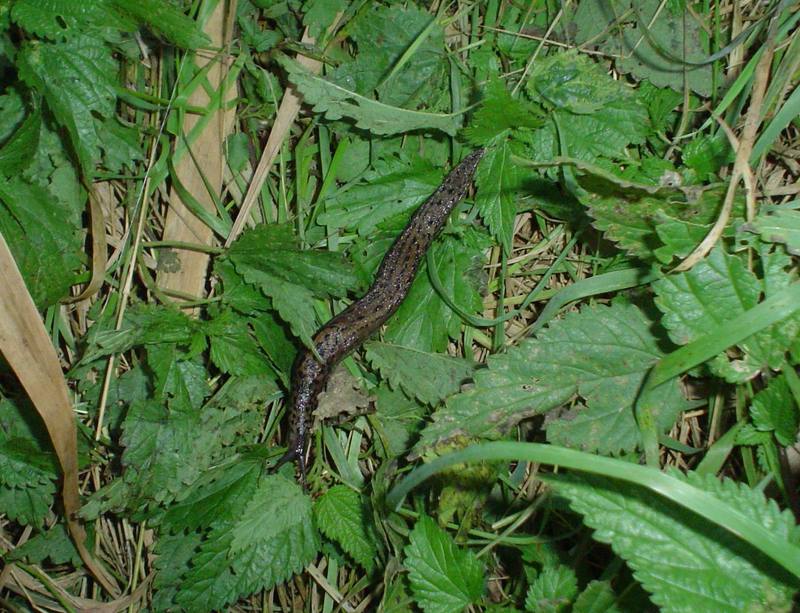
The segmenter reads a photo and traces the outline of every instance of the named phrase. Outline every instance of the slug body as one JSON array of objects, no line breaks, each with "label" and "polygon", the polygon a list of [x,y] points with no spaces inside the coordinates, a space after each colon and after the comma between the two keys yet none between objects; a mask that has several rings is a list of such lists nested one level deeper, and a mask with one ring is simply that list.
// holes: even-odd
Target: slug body
[{"label": "slug body", "polygon": [[300,351],[293,366],[289,402],[290,433],[288,450],[278,462],[276,468],[288,461],[297,459],[302,479],[305,479],[305,448],[310,419],[334,366],[359,346],[394,314],[408,293],[422,259],[435,238],[444,226],[451,211],[465,196],[484,150],[478,149],[470,154],[454,168],[428,200],[420,206],[384,256],[372,285],[363,297],[334,317],[315,334],[313,340],[319,359],[306,347]]}]

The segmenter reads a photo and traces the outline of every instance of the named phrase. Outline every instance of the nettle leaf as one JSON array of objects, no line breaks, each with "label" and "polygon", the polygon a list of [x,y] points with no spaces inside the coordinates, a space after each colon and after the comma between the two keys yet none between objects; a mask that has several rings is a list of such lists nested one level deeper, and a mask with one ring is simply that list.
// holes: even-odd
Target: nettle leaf
[{"label": "nettle leaf", "polygon": [[11,438],[0,443],[0,508],[9,519],[24,525],[42,526],[50,511],[56,490],[55,482],[58,477],[58,470],[51,454],[40,449],[28,438]]},{"label": "nettle leaf", "polygon": [[523,187],[523,170],[511,161],[512,151],[508,143],[503,144],[486,152],[476,172],[476,181],[477,191],[475,200],[482,218],[486,221],[493,236],[503,247],[506,254],[510,254],[517,210],[516,201]]},{"label": "nettle leaf", "polygon": [[385,455],[389,458],[396,457],[407,451],[411,442],[421,430],[424,424],[423,418],[427,411],[426,407],[414,399],[407,396],[399,389],[393,389],[385,383],[381,383],[377,389],[376,396],[376,412],[374,425],[386,451]]},{"label": "nettle leaf", "polygon": [[359,564],[370,574],[374,569],[378,552],[377,548],[378,536],[368,513],[369,501],[345,485],[337,485],[330,488],[315,504],[315,514],[319,528],[327,537],[335,541]]},{"label": "nettle leaf", "polygon": [[73,209],[72,203],[56,198],[44,188],[26,182],[18,177],[6,180],[0,177],[0,231],[6,240],[34,301],[42,309],[55,303],[67,294],[82,263],[81,254],[83,243],[79,212]]},{"label": "nettle leaf", "polygon": [[572,609],[573,613],[619,613],[620,609],[616,605],[617,598],[609,582],[596,580],[590,582],[587,586],[575,600]]},{"label": "nettle leaf", "polygon": [[573,569],[562,565],[552,567],[545,567],[530,586],[525,601],[526,610],[533,613],[544,612],[555,612],[564,610],[576,596],[578,592],[577,578]]},{"label": "nettle leaf", "polygon": [[[651,195],[635,189],[619,190],[610,186],[582,181],[582,186],[589,190],[580,198],[595,221],[593,225],[604,233],[605,237],[618,245],[629,253],[645,261],[657,261],[664,264],[670,263],[674,257],[688,255],[708,233],[717,217],[724,200],[724,191],[720,189],[704,190],[699,197],[691,202],[675,193],[663,195]],[[737,217],[743,215],[744,199],[737,198],[732,216]]]},{"label": "nettle leaf", "polygon": [[303,8],[304,10],[303,23],[309,30],[309,35],[316,39],[323,31],[333,23],[337,17],[337,13],[343,12],[348,4],[345,0],[305,0]]},{"label": "nettle leaf", "polygon": [[287,71],[290,80],[303,95],[305,101],[313,106],[315,112],[324,114],[331,121],[346,118],[354,121],[356,126],[377,135],[391,135],[415,130],[436,129],[453,137],[460,127],[462,119],[461,114],[432,113],[405,109],[383,103],[359,94],[347,88],[315,75],[293,60],[283,56],[278,60]]},{"label": "nettle leaf", "polygon": [[[554,55],[537,64],[527,87],[534,99],[553,109],[549,116],[553,119],[534,132],[530,141],[532,147],[531,158],[546,161],[560,154],[586,161],[594,161],[599,158],[624,159],[628,157],[626,149],[629,145],[643,143],[650,131],[649,115],[644,104],[634,92],[605,73],[602,67],[583,55],[568,53]],[[555,178],[556,169],[551,169],[548,174]]]},{"label": "nettle leaf", "polygon": [[699,62],[704,60],[708,52],[703,43],[708,37],[703,34],[703,26],[695,16],[675,9],[683,5],[671,5],[664,10],[664,5],[657,0],[606,0],[602,2],[591,2],[581,3],[574,17],[576,43],[581,44],[602,35],[601,49],[619,58],[616,63],[623,72],[630,73],[639,80],[647,79],[655,85],[681,91],[686,85],[705,98],[711,94],[711,64],[695,65],[686,62]]},{"label": "nettle leaf", "polygon": [[[341,63],[330,75],[331,81],[370,98],[377,91],[378,99],[385,104],[406,107],[432,104],[448,90],[444,80],[447,66],[443,26],[435,16],[413,5],[388,7],[373,3],[348,24],[349,33],[359,52],[354,60]],[[411,48],[414,52],[405,56]]]},{"label": "nettle leaf", "polygon": [[477,290],[479,267],[487,243],[485,234],[468,227],[459,237],[446,236],[431,247],[433,261],[436,268],[434,272],[427,271],[427,265],[421,266],[407,297],[387,326],[384,339],[394,344],[427,352],[442,353],[446,351],[448,338],[457,338],[461,329],[461,318],[439,296],[431,284],[428,274],[436,274],[446,293],[464,312],[479,313],[482,309],[482,299]]},{"label": "nettle leaf", "polygon": [[296,483],[278,475],[260,477],[246,505],[238,508],[236,519],[214,523],[197,550],[191,557],[191,564],[177,579],[178,586],[173,601],[186,610],[207,611],[218,609],[260,590],[269,589],[291,577],[311,561],[319,548],[319,538],[314,526],[310,500]]},{"label": "nettle leaf", "polygon": [[795,401],[784,376],[781,375],[770,380],[766,388],[757,393],[753,399],[750,412],[754,424],[759,431],[774,431],[777,441],[784,446],[790,446],[796,441],[800,419]]},{"label": "nettle leaf", "polygon": [[[577,394],[584,399],[587,408],[553,421],[548,428],[548,441],[607,454],[633,450],[640,440],[632,407],[646,373],[664,355],[660,346],[662,340],[653,335],[653,323],[637,306],[615,302],[610,306],[590,306],[551,324],[534,339],[527,339],[505,353],[488,357],[487,369],[475,371],[474,387],[449,398],[445,407],[434,413],[434,421],[423,432],[417,451],[460,435],[489,438],[498,438],[523,419],[554,409],[569,401]],[[675,380],[660,391],[658,425],[663,431],[672,424],[677,414],[687,406]]]},{"label": "nettle leaf", "polygon": [[146,24],[150,30],[162,36],[179,47],[193,49],[210,46],[211,42],[207,35],[201,30],[197,22],[180,11],[179,8],[161,0],[137,0],[137,2],[130,2],[126,0],[108,0],[119,10],[120,14],[130,16],[139,24]]},{"label": "nettle leaf", "polygon": [[[35,112],[27,117],[16,129],[0,149],[0,173],[7,177],[12,177],[21,172],[32,163],[32,152],[38,150],[42,123],[42,118],[40,112]],[[4,114],[0,117],[0,122],[11,118]]]},{"label": "nettle leaf", "polygon": [[113,7],[109,0],[94,0],[90,2],[75,2],[71,0],[16,0],[11,7],[11,18],[20,27],[35,35],[53,39],[67,37],[76,32],[90,28],[98,28],[111,24],[120,29],[132,29],[135,24],[125,22]]},{"label": "nettle leaf", "polygon": [[477,146],[481,146],[509,130],[529,129],[539,127],[544,122],[541,110],[537,107],[520,98],[512,98],[503,81],[493,77],[485,88],[479,109],[472,116],[468,126],[461,132],[471,143]]},{"label": "nettle leaf", "polygon": [[474,367],[470,362],[464,359],[436,353],[423,352],[416,349],[378,342],[371,342],[366,345],[367,359],[395,389],[399,387],[409,396],[429,405],[435,405],[448,396],[458,391],[465,380],[471,377]]},{"label": "nettle leaf", "polygon": [[362,236],[372,234],[379,225],[388,220],[402,216],[405,222],[416,208],[429,198],[443,179],[443,171],[433,166],[430,162],[413,155],[410,159],[394,157],[377,161],[374,170],[369,170],[364,173],[362,181],[347,189],[340,190],[325,200],[325,211],[318,216],[318,223],[328,227],[330,231],[354,228]]},{"label": "nettle leaf", "polygon": [[[676,344],[687,344],[757,305],[765,285],[748,269],[741,257],[726,254],[718,245],[706,258],[687,272],[668,276],[654,283],[657,307],[664,313],[663,324]],[[742,382],[755,376],[763,368],[779,369],[785,353],[800,328],[800,320],[795,316],[754,334],[738,345],[743,355],[733,359],[722,353],[710,362],[711,371],[731,382]],[[788,260],[775,260],[775,266],[779,271]]]},{"label": "nettle leaf", "polygon": [[241,516],[241,509],[247,505],[260,478],[261,468],[258,463],[250,461],[237,461],[214,467],[200,475],[187,490],[183,491],[179,501],[171,505],[164,518],[163,525],[165,531],[178,534],[186,531],[191,532],[205,529],[212,525],[234,521]]},{"label": "nettle leaf", "polygon": [[795,256],[800,255],[800,209],[777,207],[769,214],[759,215],[751,222],[742,228],[760,235],[761,241],[785,244],[787,252]]},{"label": "nettle leaf", "polygon": [[[624,559],[660,610],[668,612],[704,610],[737,613],[767,601],[771,602],[777,610],[788,610],[794,589],[783,574],[772,572],[760,562],[755,562],[750,548],[728,531],[708,522],[664,497],[633,485],[597,476],[570,474],[548,475],[558,493],[567,497],[572,508],[584,516],[584,522],[595,531],[594,537],[601,542],[610,543],[615,553]],[[768,501],[761,492],[729,480],[719,481],[713,474],[703,477],[693,474],[686,477],[675,471],[673,475],[689,482],[781,537],[797,541],[796,529],[790,513],[780,511],[774,501]]]},{"label": "nettle leaf", "polygon": [[246,319],[235,314],[231,311],[225,311],[210,322],[207,331],[210,338],[210,356],[212,361],[224,372],[237,375],[263,375],[271,372],[264,355],[260,350],[256,340],[251,333]]},{"label": "nettle leaf", "polygon": [[[81,362],[89,362],[108,355],[125,352],[136,346],[174,343],[179,345],[204,349],[205,345],[204,324],[193,319],[175,308],[142,304],[136,304],[127,310],[122,324],[118,330],[104,326],[99,323],[90,328],[85,339],[87,346]],[[107,324],[113,327],[113,321]]]},{"label": "nettle leaf", "polygon": [[450,613],[461,611],[468,605],[475,602],[482,596],[484,589],[484,568],[471,551],[458,547],[447,533],[439,527],[432,518],[422,515],[409,536],[410,543],[405,549],[405,556],[404,566],[408,569],[410,584],[418,606],[427,613]]},{"label": "nettle leaf", "polygon": [[233,264],[238,274],[248,283],[256,286],[272,300],[273,307],[290,326],[295,334],[310,346],[312,336],[318,327],[314,310],[314,297],[326,298],[330,296],[342,297],[357,285],[357,279],[349,265],[339,253],[324,251],[300,249],[290,227],[275,225],[261,225],[243,234],[231,247],[227,256]]},{"label": "nettle leaf", "polygon": [[57,122],[65,128],[85,172],[90,175],[99,156],[100,139],[97,129],[96,115],[107,118],[112,117],[115,111],[117,81],[116,76],[118,67],[109,47],[97,36],[79,36],[62,42],[46,43],[35,41],[27,42],[21,49],[17,59],[18,71],[21,79],[43,95]]},{"label": "nettle leaf", "polygon": [[72,539],[63,523],[57,523],[49,529],[34,536],[4,556],[5,561],[24,560],[31,564],[40,564],[47,558],[54,564],[71,564],[77,568],[82,564],[81,559]]}]

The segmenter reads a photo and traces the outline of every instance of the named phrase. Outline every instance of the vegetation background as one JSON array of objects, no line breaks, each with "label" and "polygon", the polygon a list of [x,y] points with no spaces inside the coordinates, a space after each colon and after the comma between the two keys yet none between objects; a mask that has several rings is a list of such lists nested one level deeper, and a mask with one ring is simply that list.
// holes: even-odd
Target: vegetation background
[{"label": "vegetation background", "polygon": [[[800,182],[800,11],[793,1],[466,0],[422,2],[350,0],[2,0],[0,4],[0,465],[0,608],[11,611],[152,610],[375,611],[791,611],[800,579],[798,471]],[[476,147],[487,147],[470,196],[455,210],[398,314],[335,373],[320,406],[306,491],[296,482],[291,465],[270,472],[286,441],[285,402],[294,354],[326,320],[363,293],[391,240],[454,164]]]}]

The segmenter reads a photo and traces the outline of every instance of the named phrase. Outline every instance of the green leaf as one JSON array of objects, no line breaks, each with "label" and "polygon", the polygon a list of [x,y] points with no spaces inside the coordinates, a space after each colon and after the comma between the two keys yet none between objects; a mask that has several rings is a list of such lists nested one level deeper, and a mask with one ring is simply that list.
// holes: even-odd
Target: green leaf
[{"label": "green leaf", "polygon": [[231,311],[225,311],[213,320],[207,329],[210,339],[210,358],[223,372],[238,375],[262,375],[270,373],[270,369],[263,354],[260,350],[255,339],[250,333],[247,320]]},{"label": "green leaf", "polygon": [[[631,254],[646,261],[658,261],[667,265],[676,256],[687,255],[709,232],[718,215],[724,199],[724,192],[718,189],[706,190],[693,200],[673,194],[651,195],[635,189],[619,190],[608,185],[595,184],[589,186],[582,182],[583,186],[589,189],[581,198],[582,203],[589,208],[589,214],[595,219],[594,226],[603,232],[606,238],[614,242]],[[737,217],[743,214],[744,200],[739,197],[735,203],[733,215]]]},{"label": "green leaf", "polygon": [[358,283],[355,275],[339,253],[311,250],[300,250],[289,226],[261,225],[243,234],[231,247],[228,256],[240,276],[247,282],[256,286],[271,299],[274,307],[295,334],[310,346],[312,336],[318,327],[314,310],[314,296],[325,298],[331,296],[342,297]]},{"label": "green leaf", "polygon": [[175,602],[184,609],[198,612],[218,609],[260,590],[268,590],[291,577],[311,561],[319,549],[319,538],[313,524],[311,502],[296,483],[278,475],[261,476],[245,507],[239,507],[237,517],[232,520],[215,523],[193,556],[187,572],[180,577],[180,587],[174,598]]},{"label": "green leaf", "polygon": [[777,207],[769,214],[759,215],[751,222],[745,225],[742,229],[757,233],[764,242],[785,244],[788,252],[795,256],[800,255],[800,212],[797,208]]},{"label": "green leaf", "polygon": [[78,568],[83,564],[71,537],[68,533],[64,524],[58,523],[51,528],[36,535],[4,556],[5,560],[23,560],[30,564],[41,564],[45,559],[49,559],[52,564],[70,564]]},{"label": "green leaf", "polygon": [[366,346],[368,360],[394,388],[400,387],[409,397],[413,397],[426,404],[435,405],[447,396],[459,391],[461,384],[470,377],[473,371],[473,365],[464,359],[441,354],[424,352],[411,348],[376,342],[370,342]]},{"label": "green leaf", "polygon": [[[649,370],[663,355],[659,338],[653,335],[652,322],[636,306],[616,303],[609,306],[587,307],[551,324],[534,339],[527,339],[505,353],[489,357],[486,369],[475,371],[474,387],[449,398],[445,407],[434,413],[434,421],[424,431],[416,450],[439,443],[458,435],[497,438],[522,420],[558,407],[578,394],[585,400],[586,409],[562,417],[548,425],[548,439],[571,446],[611,453],[632,450],[641,442],[633,411],[633,404],[643,380]],[[686,406],[676,381],[660,389],[658,424],[664,430],[672,424],[678,412]]]},{"label": "green leaf", "polygon": [[404,6],[383,6],[377,3],[371,4],[347,25],[349,33],[359,51],[354,60],[341,63],[332,73],[329,80],[368,98],[375,92],[382,103],[406,108],[435,105],[446,108],[451,108],[445,79],[447,66],[443,27],[436,17],[412,4]]},{"label": "green leaf", "polygon": [[[627,146],[644,142],[650,130],[647,109],[637,95],[621,83],[610,78],[602,68],[584,55],[561,53],[549,57],[538,64],[527,87],[534,99],[553,109],[549,116],[553,119],[533,133],[531,157],[540,161],[545,161],[559,155],[592,162],[599,158],[628,159]],[[556,170],[550,170],[551,178],[556,178]]]},{"label": "green leaf", "polygon": [[403,156],[376,161],[374,170],[369,170],[364,173],[363,180],[348,189],[344,189],[332,195],[325,200],[325,211],[318,216],[318,222],[332,231],[344,228],[357,230],[361,236],[372,234],[376,228],[388,220],[402,216],[402,222],[407,221],[413,211],[430,197],[442,180],[443,172],[424,159],[414,156],[409,159]]},{"label": "green leaf", "polygon": [[[740,257],[727,254],[718,246],[706,258],[687,272],[668,276],[652,284],[656,293],[656,304],[664,314],[663,323],[675,344],[685,345],[756,306],[765,286],[746,266]],[[800,329],[800,319],[792,317],[753,335],[738,345],[743,354],[737,358],[730,358],[724,353],[711,360],[710,367],[715,373],[731,382],[741,382],[753,377],[764,367],[778,369],[783,361],[785,352]],[[778,271],[784,262],[776,261]]]},{"label": "green leaf", "polygon": [[42,121],[40,113],[36,112],[27,117],[24,122],[20,125],[9,139],[5,142],[0,150],[0,172],[7,177],[11,177],[20,172],[32,162],[32,153],[38,149]]},{"label": "green leaf", "polygon": [[26,438],[11,438],[0,443],[0,508],[9,519],[24,525],[41,526],[49,513],[56,492],[55,481],[58,475],[54,460],[48,452],[44,452]]},{"label": "green leaf", "polygon": [[574,571],[567,566],[546,567],[530,586],[526,598],[525,606],[527,611],[534,613],[543,612],[556,612],[565,610],[578,593],[577,578]]},{"label": "green leaf", "polygon": [[93,0],[89,2],[75,2],[71,0],[16,0],[12,5],[11,18],[22,28],[35,35],[53,39],[69,37],[88,28],[99,28],[111,24],[120,29],[132,28],[134,24],[124,22],[108,0]]},{"label": "green leaf", "polygon": [[770,380],[766,388],[757,393],[753,399],[750,412],[754,424],[759,431],[773,431],[778,442],[783,446],[789,446],[795,443],[800,425],[800,415],[793,396],[784,376],[781,375]]},{"label": "green leaf", "polygon": [[0,178],[0,231],[6,240],[34,301],[40,309],[55,303],[67,294],[81,264],[80,256],[83,242],[80,226],[79,212],[73,208],[73,202],[56,198],[44,188],[26,182],[18,177],[7,180]]},{"label": "green leaf", "polygon": [[679,4],[664,5],[657,0],[642,0],[634,3],[629,0],[603,0],[581,3],[574,17],[575,39],[578,45],[602,35],[600,49],[618,58],[615,64],[623,72],[633,74],[638,80],[645,79],[660,87],[667,86],[682,92],[685,81],[694,92],[707,97],[711,92],[711,64],[699,66],[688,64],[684,61],[699,62],[705,58],[707,52],[703,43],[707,38],[696,15],[675,9],[684,6]]},{"label": "green leaf", "polygon": [[511,249],[517,210],[516,203],[523,186],[523,174],[521,169],[511,161],[512,150],[506,142],[499,146],[488,151],[478,167],[476,174],[476,183],[477,189],[476,202],[482,218],[486,221],[493,236],[508,255]]},{"label": "green leaf", "polygon": [[587,586],[575,600],[572,609],[573,613],[620,613],[620,609],[616,605],[616,597],[608,581],[598,581],[596,580],[589,583]]},{"label": "green leaf", "polygon": [[435,129],[454,137],[461,124],[461,114],[432,113],[405,109],[381,103],[311,73],[294,60],[282,56],[279,61],[287,71],[291,81],[303,95],[306,102],[313,105],[313,111],[323,114],[330,121],[346,118],[353,120],[356,126],[377,135],[389,135],[424,129]]},{"label": "green leaf", "polygon": [[702,135],[696,137],[686,143],[682,149],[682,157],[685,164],[694,171],[700,180],[714,180],[719,169],[724,165],[733,161],[733,153],[729,141],[721,131],[719,134],[713,137]]},{"label": "green leaf", "polygon": [[397,457],[407,451],[412,441],[424,426],[423,418],[426,413],[426,407],[417,401],[407,396],[399,389],[393,389],[385,383],[381,383],[377,389],[376,396],[376,422],[373,424],[385,448],[387,458]]},{"label": "green leaf", "polygon": [[460,548],[453,542],[452,538],[435,523],[433,519],[422,515],[409,536],[410,543],[405,549],[405,565],[408,569],[411,586],[419,607],[426,613],[453,613],[462,611],[466,606],[477,601],[482,595],[484,588],[484,567],[471,552]]},{"label": "green leaf", "polygon": [[84,172],[91,176],[96,161],[99,157],[100,136],[95,115],[106,118],[112,117],[115,112],[117,63],[111,54],[111,50],[99,37],[86,35],[55,43],[28,42],[21,49],[17,59],[20,78],[43,95],[57,122],[66,129]]},{"label": "green leaf", "polygon": [[[794,587],[784,576],[769,569],[760,558],[754,559],[751,550],[729,532],[702,519],[662,497],[641,488],[600,476],[558,474],[549,477],[558,492],[568,498],[573,509],[583,515],[585,523],[595,530],[595,539],[611,544],[616,553],[626,561],[643,587],[651,593],[653,602],[663,611],[713,610],[722,613],[749,610],[758,603],[771,599],[779,611],[789,606]],[[782,538],[797,542],[797,532],[790,514],[780,510],[760,492],[729,480],[719,481],[713,476],[701,477],[697,475],[681,476],[676,470],[672,475],[688,481]]]},{"label": "green leaf", "polygon": [[482,311],[482,299],[476,288],[483,282],[480,269],[487,243],[485,234],[468,227],[459,237],[449,236],[436,242],[431,248],[430,260],[434,261],[435,271],[427,271],[427,265],[421,268],[408,294],[395,315],[389,322],[384,336],[385,340],[394,344],[427,352],[444,353],[447,348],[448,338],[458,338],[462,323],[460,317],[439,296],[431,284],[429,274],[436,274],[444,291],[462,311],[474,314]]},{"label": "green leaf", "polygon": [[175,6],[160,0],[137,0],[137,2],[130,2],[126,0],[109,0],[121,14],[129,16],[139,24],[146,24],[150,30],[182,48],[193,49],[211,46],[211,42],[207,35],[201,30],[196,21],[184,14]]},{"label": "green leaf", "polygon": [[463,130],[463,134],[473,145],[482,146],[507,131],[515,131],[539,127],[543,123],[542,114],[540,109],[521,99],[512,98],[502,80],[494,78],[488,84],[483,92],[484,96],[478,110],[473,114],[468,126]]},{"label": "green leaf", "polygon": [[370,574],[374,569],[378,552],[377,547],[378,537],[368,513],[368,500],[345,485],[337,485],[330,488],[315,504],[315,514],[320,530],[329,538],[339,543],[344,550]]},{"label": "green leaf", "polygon": [[347,5],[346,0],[306,0],[303,4],[304,14],[303,19],[303,23],[309,30],[309,35],[317,39],[328,26],[332,25],[337,16],[337,13],[343,12]]}]

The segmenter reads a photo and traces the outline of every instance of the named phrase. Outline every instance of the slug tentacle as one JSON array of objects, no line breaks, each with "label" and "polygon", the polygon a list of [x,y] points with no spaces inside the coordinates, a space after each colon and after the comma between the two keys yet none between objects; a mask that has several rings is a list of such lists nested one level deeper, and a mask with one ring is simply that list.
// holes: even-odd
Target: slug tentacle
[{"label": "slug tentacle", "polygon": [[289,402],[289,420],[290,430],[288,450],[279,460],[275,468],[288,461],[297,460],[301,478],[305,480],[305,455],[306,439],[310,419],[333,367],[379,329],[398,308],[408,293],[422,259],[435,238],[444,226],[450,213],[466,194],[484,150],[478,149],[470,154],[452,170],[433,194],[417,209],[385,255],[379,267],[372,285],[362,298],[353,303],[323,326],[314,336],[313,342],[321,362],[317,359],[312,351],[304,347],[299,353],[293,366]]}]

